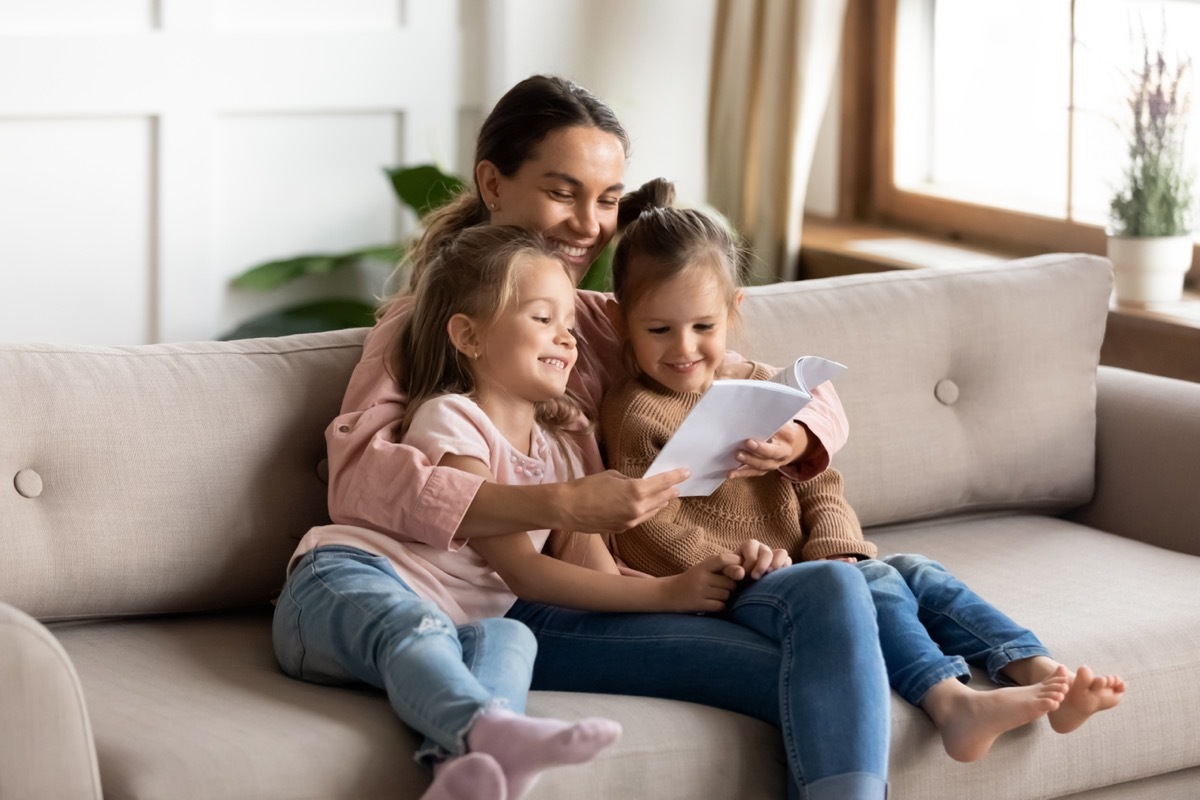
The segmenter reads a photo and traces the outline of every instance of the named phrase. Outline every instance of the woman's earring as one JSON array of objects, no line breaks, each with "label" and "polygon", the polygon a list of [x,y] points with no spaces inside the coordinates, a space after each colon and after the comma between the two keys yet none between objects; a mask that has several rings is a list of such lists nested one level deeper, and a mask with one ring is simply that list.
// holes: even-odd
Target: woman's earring
[{"label": "woman's earring", "polygon": [[490,210],[493,211],[493,212],[497,210],[497,203],[493,200],[489,205]]},{"label": "woman's earring", "polygon": [[477,360],[480,358],[480,352],[478,351],[476,351],[474,355],[474,359]]}]

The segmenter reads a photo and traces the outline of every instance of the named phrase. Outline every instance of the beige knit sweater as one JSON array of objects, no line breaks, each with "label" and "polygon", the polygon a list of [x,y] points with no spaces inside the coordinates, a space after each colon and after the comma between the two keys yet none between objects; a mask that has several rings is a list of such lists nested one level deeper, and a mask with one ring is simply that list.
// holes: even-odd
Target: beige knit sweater
[{"label": "beige knit sweater", "polygon": [[[651,520],[613,538],[619,556],[632,567],[655,576],[678,574],[713,554],[736,550],[748,539],[754,538],[774,548],[786,549],[796,562],[840,555],[876,556],[876,546],[864,540],[857,516],[844,498],[842,476],[831,468],[804,482],[796,483],[777,472],[758,477],[727,480],[709,497],[677,498]],[[609,466],[630,477],[640,477],[702,395],[674,392],[644,376],[627,380],[613,387],[603,401],[599,424]],[[769,379],[770,371],[755,363],[752,379]]]}]

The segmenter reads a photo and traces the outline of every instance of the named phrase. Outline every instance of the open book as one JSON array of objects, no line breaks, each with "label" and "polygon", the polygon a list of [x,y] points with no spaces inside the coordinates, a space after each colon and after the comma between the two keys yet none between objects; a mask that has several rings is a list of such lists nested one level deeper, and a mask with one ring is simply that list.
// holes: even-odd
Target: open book
[{"label": "open book", "polygon": [[747,439],[766,440],[792,419],[811,399],[812,389],[847,369],[843,364],[816,356],[803,356],[768,380],[715,380],[647,470],[646,477],[680,467],[691,469],[691,477],[679,485],[680,496],[706,496],[711,494],[739,464],[736,457]]}]

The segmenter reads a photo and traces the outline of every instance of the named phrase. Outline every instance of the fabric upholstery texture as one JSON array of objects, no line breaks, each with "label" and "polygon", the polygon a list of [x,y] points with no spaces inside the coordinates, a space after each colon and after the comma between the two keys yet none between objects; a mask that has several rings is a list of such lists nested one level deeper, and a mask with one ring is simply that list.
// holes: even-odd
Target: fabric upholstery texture
[{"label": "fabric upholstery texture", "polygon": [[226,608],[267,601],[283,584],[283,566],[306,528],[327,520],[324,485],[317,472],[324,455],[323,427],[336,415],[348,376],[358,356],[361,331],[267,340],[115,348],[0,345],[0,419],[8,421],[0,454],[0,474],[10,475],[15,491],[0,492],[0,517],[11,532],[0,568],[0,598],[42,619]]},{"label": "fabric upholstery texture", "polygon": [[[117,348],[0,345],[0,542],[0,682],[0,798],[254,798],[258,800],[416,798],[430,776],[410,758],[417,743],[376,689],[309,685],[283,676],[270,649],[270,600],[299,537],[325,517],[324,429],[336,413],[365,332],[361,330],[280,339]],[[936,559],[1042,639],[1059,661],[1122,674],[1131,686],[1123,704],[1068,736],[1055,735],[1044,721],[1002,737],[985,760],[967,766],[948,759],[926,715],[894,699],[890,797],[902,800],[1188,798],[1200,797],[1200,744],[1194,730],[1200,691],[1200,501],[1193,479],[1200,469],[1200,385],[1096,367],[1110,287],[1108,264],[1090,256],[1057,255],[968,270],[921,270],[754,288],[747,293],[738,349],[767,363],[783,364],[806,352],[832,357],[851,367],[835,381],[851,422],[850,444],[833,461],[846,479],[847,495],[881,553],[918,552]],[[785,767],[777,730],[747,717],[683,703],[639,698],[534,692],[529,713],[566,717],[610,715],[625,725],[623,740],[593,764],[547,772],[529,800],[751,798],[784,797]]]},{"label": "fabric upholstery texture", "polygon": [[834,462],[846,478],[846,494],[864,526],[991,508],[1061,510],[1086,501],[1093,492],[1095,373],[1112,284],[1106,260],[1095,257],[1043,256],[988,267],[866,274],[826,280],[773,285],[749,290],[743,313],[745,328],[735,342],[737,349],[769,363],[785,364],[804,354],[817,354],[845,363],[849,369],[834,381],[851,423],[850,440]]}]

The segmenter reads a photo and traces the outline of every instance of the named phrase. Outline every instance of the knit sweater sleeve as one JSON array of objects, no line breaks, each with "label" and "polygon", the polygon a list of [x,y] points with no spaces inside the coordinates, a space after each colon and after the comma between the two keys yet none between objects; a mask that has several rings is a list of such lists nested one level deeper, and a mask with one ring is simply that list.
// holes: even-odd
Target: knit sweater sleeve
[{"label": "knit sweater sleeve", "polygon": [[795,485],[800,504],[802,523],[806,535],[802,555],[803,560],[808,561],[843,555],[856,555],[860,557],[873,558],[877,555],[877,547],[864,539],[861,526],[855,512],[844,497],[842,477],[836,469],[830,468],[815,477]]},{"label": "knit sweater sleeve", "polygon": [[[609,467],[633,478],[641,477],[678,426],[689,409],[680,409],[631,380],[612,390],[604,400],[601,415],[601,432]],[[709,539],[705,529],[686,520],[686,499],[676,498],[651,519],[632,529],[614,537],[614,551],[631,568],[656,576],[674,575],[684,571],[710,556],[727,550]]]}]

